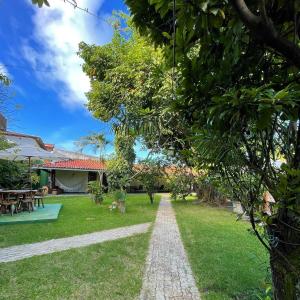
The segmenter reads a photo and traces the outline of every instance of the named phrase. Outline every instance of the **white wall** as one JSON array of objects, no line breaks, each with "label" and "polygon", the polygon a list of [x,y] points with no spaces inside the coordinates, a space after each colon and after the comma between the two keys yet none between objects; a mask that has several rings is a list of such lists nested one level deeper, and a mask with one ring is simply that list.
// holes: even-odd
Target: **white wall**
[{"label": "white wall", "polygon": [[88,180],[88,172],[80,171],[70,171],[56,170],[56,180],[55,184],[66,192],[86,192],[87,188]]}]

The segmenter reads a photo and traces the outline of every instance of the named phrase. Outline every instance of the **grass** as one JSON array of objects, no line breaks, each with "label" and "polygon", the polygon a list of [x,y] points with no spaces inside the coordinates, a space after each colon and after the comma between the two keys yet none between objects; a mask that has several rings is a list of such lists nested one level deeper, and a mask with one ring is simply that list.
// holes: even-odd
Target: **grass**
[{"label": "grass", "polygon": [[257,294],[261,292],[264,287],[264,282],[268,274],[267,270],[268,266],[268,257],[266,252],[263,247],[254,236],[246,230],[251,227],[248,222],[243,221],[237,222],[234,214],[224,209],[202,206],[193,204],[192,201],[172,202],[175,209],[177,220],[186,250],[195,276],[196,282],[203,299],[209,300],[244,299],[258,299]]},{"label": "grass", "polygon": [[39,256],[15,262],[5,263],[0,264],[0,298],[9,300],[12,299],[41,299],[45,300],[50,299],[122,299],[126,300],[131,299],[135,299],[138,295],[141,288],[143,273],[150,233],[147,233],[128,238],[61,252],[47,255]]},{"label": "grass", "polygon": [[154,221],[158,203],[159,196],[156,196],[155,204],[151,205],[148,197],[144,194],[129,194],[126,200],[126,214],[121,214],[117,211],[112,212],[108,209],[113,199],[107,197],[102,205],[97,205],[92,202],[88,196],[49,197],[45,199],[45,203],[62,203],[63,205],[58,220],[54,222],[45,223],[29,224],[0,225],[0,247],[5,247],[13,245],[36,242],[46,240],[82,234],[108,229],[142,223]]}]

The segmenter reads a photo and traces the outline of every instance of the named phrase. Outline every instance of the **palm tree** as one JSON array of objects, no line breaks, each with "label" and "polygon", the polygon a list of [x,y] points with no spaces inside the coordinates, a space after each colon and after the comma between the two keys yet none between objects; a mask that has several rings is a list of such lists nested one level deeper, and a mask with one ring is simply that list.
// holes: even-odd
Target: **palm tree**
[{"label": "palm tree", "polygon": [[81,152],[86,148],[91,146],[95,154],[96,153],[99,151],[99,158],[102,162],[103,160],[103,153],[105,149],[105,148],[110,142],[106,139],[104,134],[100,133],[91,133],[90,135],[82,137],[76,142],[75,143]]}]

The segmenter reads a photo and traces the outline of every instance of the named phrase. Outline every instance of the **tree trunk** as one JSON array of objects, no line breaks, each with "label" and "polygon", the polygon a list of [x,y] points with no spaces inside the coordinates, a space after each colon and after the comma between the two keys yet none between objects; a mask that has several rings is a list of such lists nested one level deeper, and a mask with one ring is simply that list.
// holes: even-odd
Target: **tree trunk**
[{"label": "tree trunk", "polygon": [[154,193],[148,193],[148,195],[150,199],[150,203],[153,204],[154,203],[153,194]]},{"label": "tree trunk", "polygon": [[[300,300],[300,280],[298,275],[290,271],[291,270],[287,267],[287,263],[283,260],[278,258],[278,255],[272,251],[271,258],[271,262],[272,278],[274,290],[274,300]],[[283,253],[289,261],[299,260],[300,254],[299,248],[297,253],[291,255],[287,255]]]},{"label": "tree trunk", "polygon": [[272,272],[272,278],[274,290],[274,299],[279,300],[300,300],[300,217],[295,211],[288,211],[285,209],[280,209],[278,213],[278,217],[276,226],[272,225],[271,224],[269,232],[275,243],[272,244],[270,256],[270,264]]}]

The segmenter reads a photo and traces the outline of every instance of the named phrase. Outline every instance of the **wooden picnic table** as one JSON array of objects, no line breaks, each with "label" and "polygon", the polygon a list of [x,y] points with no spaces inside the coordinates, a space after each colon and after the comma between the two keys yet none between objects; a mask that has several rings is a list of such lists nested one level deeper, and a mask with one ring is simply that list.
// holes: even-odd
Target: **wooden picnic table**
[{"label": "wooden picnic table", "polygon": [[24,194],[24,193],[37,192],[37,190],[23,189],[18,190],[14,189],[16,190],[1,189],[0,192],[1,193],[5,194],[9,193]]},{"label": "wooden picnic table", "polygon": [[37,191],[38,190],[22,189],[18,190],[14,189],[8,190],[2,190],[4,189],[0,190],[0,203],[2,213],[4,207],[4,212],[6,212],[8,208],[12,216],[14,212],[17,212],[23,210],[27,208],[29,212],[34,210],[33,209],[33,203],[34,199],[33,198]]}]

